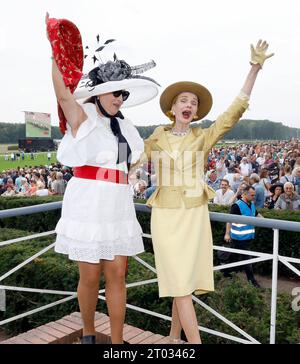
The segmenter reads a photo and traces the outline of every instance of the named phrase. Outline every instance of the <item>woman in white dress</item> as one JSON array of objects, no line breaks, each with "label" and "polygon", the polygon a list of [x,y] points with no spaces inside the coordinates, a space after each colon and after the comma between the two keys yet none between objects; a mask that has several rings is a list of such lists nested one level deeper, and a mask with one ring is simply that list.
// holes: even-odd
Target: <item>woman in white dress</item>
[{"label": "woman in white dress", "polygon": [[[158,90],[154,81],[148,78],[135,75],[155,66],[154,62],[140,66],[138,72],[134,73],[132,68],[125,62],[116,60],[100,64],[82,78],[78,86],[79,79],[74,81],[74,74],[80,73],[80,67],[76,67],[76,63],[82,66],[83,60],[80,33],[74,24],[64,19],[50,19],[47,13],[46,20],[48,38],[52,46],[53,56],[52,74],[54,88],[59,106],[60,125],[65,134],[59,147],[57,157],[62,164],[73,168],[74,176],[68,183],[64,196],[61,217],[56,228],[57,237],[54,251],[68,255],[70,259],[78,262],[80,277],[78,287],[78,299],[83,322],[83,336],[81,342],[85,344],[94,344],[96,339],[94,319],[99,289],[100,275],[102,271],[106,280],[105,292],[111,327],[111,343],[123,343],[123,330],[126,302],[125,271],[128,257],[143,252],[142,230],[137,220],[127,176],[131,163],[136,162],[143,151],[143,141],[133,124],[118,111],[123,106],[132,106],[148,101],[157,95]],[[87,99],[83,104],[78,104],[77,99]]]}]

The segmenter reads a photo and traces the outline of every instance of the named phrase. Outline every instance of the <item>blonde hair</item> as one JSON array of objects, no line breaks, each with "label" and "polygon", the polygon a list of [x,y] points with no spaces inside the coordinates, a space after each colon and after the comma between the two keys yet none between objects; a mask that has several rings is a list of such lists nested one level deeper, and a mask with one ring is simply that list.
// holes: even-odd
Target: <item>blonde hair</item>
[{"label": "blonde hair", "polygon": [[292,172],[292,176],[294,176],[294,178],[299,170],[300,172],[300,166],[296,167],[295,167]]},{"label": "blonde hair", "polygon": [[293,167],[294,169],[298,167],[300,167],[300,157],[297,157],[295,161],[295,163]]},{"label": "blonde hair", "polygon": [[166,115],[172,122],[172,125],[175,124],[175,116],[171,110],[167,112]]},{"label": "blonde hair", "polygon": [[[172,111],[173,110],[169,110],[170,111],[167,111],[166,115],[172,122],[172,127],[176,126],[175,125],[175,116]],[[172,109],[173,106],[176,102],[179,95],[176,95],[173,100],[171,105],[171,109]]]}]

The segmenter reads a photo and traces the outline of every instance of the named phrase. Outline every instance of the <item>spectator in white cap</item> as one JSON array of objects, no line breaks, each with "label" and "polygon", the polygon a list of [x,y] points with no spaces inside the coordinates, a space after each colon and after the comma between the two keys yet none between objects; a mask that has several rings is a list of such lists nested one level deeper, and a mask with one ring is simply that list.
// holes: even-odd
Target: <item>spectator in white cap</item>
[{"label": "spectator in white cap", "polygon": [[249,162],[247,157],[243,157],[239,166],[240,170],[242,176],[247,177],[249,177],[252,172],[252,164]]}]

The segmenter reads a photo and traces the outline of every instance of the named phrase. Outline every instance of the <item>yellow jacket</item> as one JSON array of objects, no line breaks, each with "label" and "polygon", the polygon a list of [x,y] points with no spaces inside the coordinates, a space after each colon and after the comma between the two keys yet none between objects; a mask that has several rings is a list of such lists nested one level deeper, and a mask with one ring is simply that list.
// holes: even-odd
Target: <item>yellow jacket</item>
[{"label": "yellow jacket", "polygon": [[157,127],[149,138],[145,140],[145,150],[140,162],[151,161],[154,165],[155,172],[157,177],[157,187],[155,191],[147,201],[147,205],[162,208],[180,208],[183,202],[186,208],[193,208],[207,203],[209,199],[213,198],[215,194],[213,190],[204,181],[204,169],[210,149],[234,126],[248,107],[247,101],[237,97],[226,111],[217,118],[216,122],[206,129],[199,127],[192,128],[190,133],[185,137],[183,142],[180,146],[178,153],[173,152],[167,138],[167,132],[171,129],[171,125]]}]

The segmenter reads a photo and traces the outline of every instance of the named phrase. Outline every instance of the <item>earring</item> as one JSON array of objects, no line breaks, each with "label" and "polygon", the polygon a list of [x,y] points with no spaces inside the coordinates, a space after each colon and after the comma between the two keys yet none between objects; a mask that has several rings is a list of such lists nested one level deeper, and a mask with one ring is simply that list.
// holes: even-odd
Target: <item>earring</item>
[{"label": "earring", "polygon": [[198,118],[198,115],[196,115],[192,118],[195,120],[199,119]]}]

